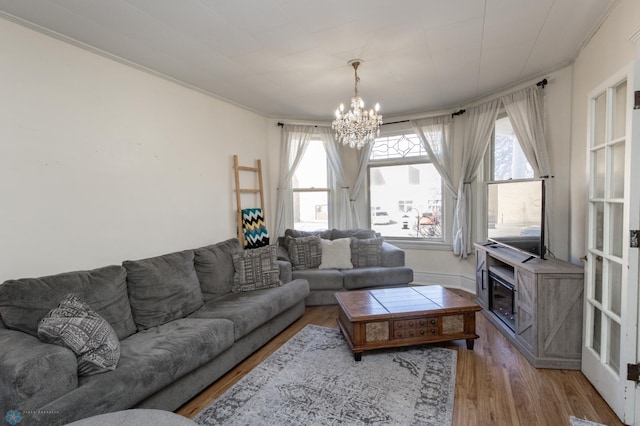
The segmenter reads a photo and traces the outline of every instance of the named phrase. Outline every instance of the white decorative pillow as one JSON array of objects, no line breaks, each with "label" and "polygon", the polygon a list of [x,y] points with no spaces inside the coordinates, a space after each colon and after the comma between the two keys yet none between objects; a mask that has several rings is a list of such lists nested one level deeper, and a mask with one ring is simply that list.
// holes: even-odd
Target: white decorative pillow
[{"label": "white decorative pillow", "polygon": [[331,240],[321,239],[321,264],[319,265],[319,269],[352,269],[353,265],[351,262],[351,250],[350,246],[351,242],[351,238],[340,238],[342,239]]},{"label": "white decorative pillow", "polygon": [[113,329],[108,322],[75,295],[69,294],[65,299],[61,301],[58,307],[50,311],[40,322],[38,328],[38,336],[43,342],[55,344],[69,348],[75,353],[78,359],[78,376],[84,376],[114,370],[120,358],[120,343]]}]

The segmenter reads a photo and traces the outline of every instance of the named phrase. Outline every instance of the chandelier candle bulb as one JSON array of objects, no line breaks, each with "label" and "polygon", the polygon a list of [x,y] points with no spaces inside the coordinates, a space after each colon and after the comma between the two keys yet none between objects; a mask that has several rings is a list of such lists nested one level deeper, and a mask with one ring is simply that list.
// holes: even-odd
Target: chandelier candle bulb
[{"label": "chandelier candle bulb", "polygon": [[359,59],[355,59],[348,62],[354,69],[355,75],[355,81],[354,96],[351,100],[351,110],[344,112],[344,104],[341,104],[336,112],[336,119],[332,122],[332,127],[336,132],[336,139],[341,143],[350,147],[359,149],[366,144],[374,140],[379,134],[379,127],[382,123],[382,116],[378,112],[380,108],[379,102],[375,104],[374,108],[367,111],[364,107],[364,102],[362,98],[358,96],[358,83],[360,79],[357,73],[357,68],[363,61]]}]

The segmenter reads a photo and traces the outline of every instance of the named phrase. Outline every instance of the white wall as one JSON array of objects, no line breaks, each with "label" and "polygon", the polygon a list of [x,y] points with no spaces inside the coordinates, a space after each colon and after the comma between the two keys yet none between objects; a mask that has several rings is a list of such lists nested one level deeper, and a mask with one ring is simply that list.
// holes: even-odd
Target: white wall
[{"label": "white wall", "polygon": [[586,158],[587,148],[587,102],[589,93],[635,59],[640,59],[634,44],[629,38],[640,26],[640,0],[621,0],[594,36],[581,52],[574,64],[572,100],[571,143],[571,254],[571,258],[575,261],[586,253],[585,233],[586,229],[587,188],[587,162]]},{"label": "white wall", "polygon": [[239,154],[242,163],[252,164],[256,158],[267,158],[267,119],[203,94],[127,66],[7,21],[0,19],[0,258],[0,280],[92,268],[199,246],[235,236],[235,201],[233,190],[232,155]]}]

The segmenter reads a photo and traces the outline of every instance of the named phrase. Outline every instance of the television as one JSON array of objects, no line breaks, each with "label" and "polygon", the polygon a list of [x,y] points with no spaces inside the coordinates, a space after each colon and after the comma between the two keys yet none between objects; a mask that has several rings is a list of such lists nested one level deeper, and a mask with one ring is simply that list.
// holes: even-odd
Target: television
[{"label": "television", "polygon": [[545,183],[543,179],[535,180],[517,180],[495,181],[487,182],[487,236],[490,243],[497,243],[528,254],[527,260],[534,257],[543,259],[546,253],[545,240]]}]

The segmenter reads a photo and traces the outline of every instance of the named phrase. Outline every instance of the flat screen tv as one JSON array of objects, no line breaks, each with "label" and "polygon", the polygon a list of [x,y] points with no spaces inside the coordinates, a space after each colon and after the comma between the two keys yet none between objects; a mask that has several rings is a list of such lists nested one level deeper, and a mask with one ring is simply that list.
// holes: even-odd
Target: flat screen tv
[{"label": "flat screen tv", "polygon": [[487,235],[490,242],[497,243],[520,251],[532,256],[544,259],[546,252],[545,243],[545,191],[544,180],[512,180],[491,182],[487,183]]}]

